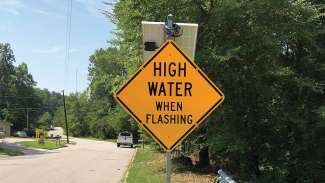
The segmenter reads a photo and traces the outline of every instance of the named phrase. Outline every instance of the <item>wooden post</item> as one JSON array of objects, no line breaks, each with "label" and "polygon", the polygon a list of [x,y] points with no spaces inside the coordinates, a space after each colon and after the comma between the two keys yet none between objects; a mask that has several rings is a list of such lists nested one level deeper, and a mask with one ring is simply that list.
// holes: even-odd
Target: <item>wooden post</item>
[{"label": "wooden post", "polygon": [[69,144],[69,132],[67,120],[66,106],[65,101],[65,97],[64,90],[62,91],[63,93],[63,100],[64,108],[65,122],[66,130],[67,140],[67,144]]}]

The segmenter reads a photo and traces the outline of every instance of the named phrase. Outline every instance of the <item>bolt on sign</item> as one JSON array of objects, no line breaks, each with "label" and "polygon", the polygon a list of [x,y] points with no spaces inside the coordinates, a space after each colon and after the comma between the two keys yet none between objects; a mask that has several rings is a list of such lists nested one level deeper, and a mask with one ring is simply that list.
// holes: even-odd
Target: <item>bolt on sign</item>
[{"label": "bolt on sign", "polygon": [[167,151],[171,151],[195,129],[200,125],[203,121],[217,106],[221,104],[224,99],[224,95],[208,78],[181,48],[172,40],[167,40],[136,72],[116,93],[115,98],[158,143]]}]

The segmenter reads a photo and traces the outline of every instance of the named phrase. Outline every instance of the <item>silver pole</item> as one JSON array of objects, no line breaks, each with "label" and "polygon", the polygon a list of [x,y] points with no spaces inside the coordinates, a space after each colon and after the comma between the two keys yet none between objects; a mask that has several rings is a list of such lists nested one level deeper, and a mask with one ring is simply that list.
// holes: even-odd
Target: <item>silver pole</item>
[{"label": "silver pole", "polygon": [[171,183],[171,177],[172,169],[171,154],[170,152],[166,152],[166,183]]},{"label": "silver pole", "polygon": [[[166,19],[165,26],[166,30],[165,28],[164,30],[167,35],[167,40],[172,40],[174,37],[174,31],[175,31],[173,27],[173,15],[169,14]],[[166,152],[166,183],[171,183],[172,164],[171,159],[171,152]],[[172,33],[173,35],[170,34]]]}]

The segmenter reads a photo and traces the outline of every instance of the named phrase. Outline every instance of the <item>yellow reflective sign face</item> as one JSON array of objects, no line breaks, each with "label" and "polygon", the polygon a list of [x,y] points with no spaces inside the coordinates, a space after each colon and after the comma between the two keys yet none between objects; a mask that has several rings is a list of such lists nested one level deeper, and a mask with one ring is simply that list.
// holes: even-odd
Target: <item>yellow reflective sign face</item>
[{"label": "yellow reflective sign face", "polygon": [[199,126],[202,122],[217,106],[221,104],[224,99],[223,93],[219,90],[187,55],[178,47],[174,41],[169,40],[162,45],[136,72],[116,93],[116,99],[157,142],[167,151],[171,151],[195,129]]}]

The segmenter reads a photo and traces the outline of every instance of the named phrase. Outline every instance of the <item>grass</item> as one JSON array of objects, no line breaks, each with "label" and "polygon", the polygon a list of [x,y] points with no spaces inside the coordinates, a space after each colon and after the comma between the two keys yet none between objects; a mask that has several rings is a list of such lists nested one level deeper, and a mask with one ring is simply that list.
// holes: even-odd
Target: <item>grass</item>
[{"label": "grass", "polygon": [[161,153],[155,151],[150,148],[151,147],[146,145],[144,149],[140,148],[138,148],[133,162],[130,167],[128,175],[126,178],[126,182],[129,183],[163,183],[165,182],[164,171],[164,155]]},{"label": "grass", "polygon": [[45,140],[45,143],[43,144],[39,144],[39,142],[35,140],[36,141],[27,141],[17,142],[17,144],[19,144],[25,147],[36,148],[40,149],[44,149],[51,150],[60,148],[65,147],[65,142],[61,141],[61,142],[62,143],[58,144],[54,141],[49,140]]},{"label": "grass", "polygon": [[[151,147],[150,145],[146,145],[143,150],[141,145],[137,150],[135,157],[128,171],[127,177],[124,177],[126,183],[165,183],[165,158],[164,153],[158,152]],[[179,163],[173,162],[172,165],[172,178],[171,182],[176,183],[198,183],[196,182],[205,183],[215,183],[216,174],[211,174],[203,174],[196,172],[192,171],[192,169],[183,165]]]},{"label": "grass", "polygon": [[24,155],[24,153],[20,151],[12,149],[4,148],[0,147],[0,155],[16,156]]}]

